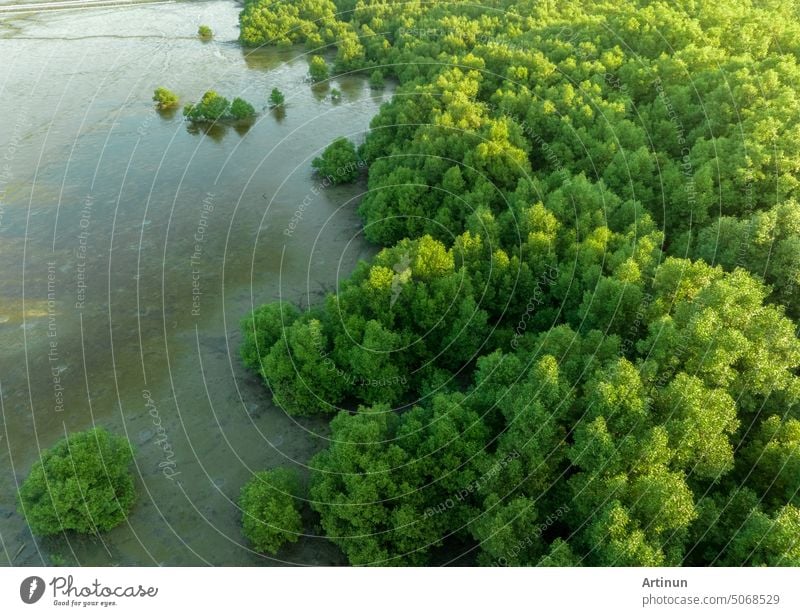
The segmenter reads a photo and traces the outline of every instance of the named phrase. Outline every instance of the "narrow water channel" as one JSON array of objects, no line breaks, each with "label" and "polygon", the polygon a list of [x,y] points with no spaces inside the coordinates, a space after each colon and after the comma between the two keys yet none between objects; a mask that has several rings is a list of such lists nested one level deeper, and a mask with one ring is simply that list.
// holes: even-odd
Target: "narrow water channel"
[{"label": "narrow water channel", "polygon": [[[252,306],[281,297],[304,306],[317,301],[374,250],[362,238],[356,206],[364,185],[320,189],[309,161],[338,135],[358,141],[390,90],[372,92],[361,77],[342,78],[330,84],[343,92],[341,102],[332,102],[329,90],[306,83],[307,63],[302,49],[247,51],[236,44],[239,5],[229,0],[0,14],[0,492],[0,564],[156,565],[254,565],[280,562],[251,552],[241,536],[236,497],[252,472],[279,465],[302,465],[325,444],[326,421],[292,419],[271,405],[266,390],[239,365],[239,320]],[[35,541],[16,509],[16,490],[40,452],[70,431],[87,429],[96,423],[126,434],[135,445],[138,499],[128,523],[96,539],[69,537]],[[252,125],[221,127],[208,131],[189,129],[180,114],[156,114],[150,97],[155,87],[166,86],[190,103],[211,88],[228,97],[241,96],[262,110],[273,87],[279,87],[288,97],[285,114],[264,110]],[[343,560],[331,543],[314,537],[313,521],[309,521],[309,535],[279,554],[281,561],[302,564],[335,564]],[[202,22],[214,28],[215,40],[204,44],[194,35]]]}]

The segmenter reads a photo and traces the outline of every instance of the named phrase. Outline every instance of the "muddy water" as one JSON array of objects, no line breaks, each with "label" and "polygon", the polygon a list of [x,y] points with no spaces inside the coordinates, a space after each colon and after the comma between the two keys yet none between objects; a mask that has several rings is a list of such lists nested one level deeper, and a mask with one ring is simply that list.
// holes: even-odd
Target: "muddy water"
[{"label": "muddy water", "polygon": [[[301,50],[246,52],[236,44],[238,5],[228,0],[0,15],[0,400],[0,563],[6,564],[175,565],[329,564],[341,562],[341,555],[327,541],[315,537],[314,519],[308,519],[307,536],[280,553],[277,561],[251,552],[241,536],[235,497],[252,472],[284,464],[303,470],[308,458],[325,445],[326,421],[294,420],[272,406],[263,387],[240,367],[238,321],[252,306],[281,297],[308,306],[373,251],[362,239],[355,206],[363,185],[320,189],[309,161],[337,135],[359,139],[388,92],[374,93],[357,77],[334,82],[344,95],[334,104],[327,93],[304,82],[307,65]],[[40,452],[69,431],[86,429],[96,423],[126,434],[135,445],[138,500],[128,522],[98,539],[69,537],[35,540],[14,506],[16,490]],[[192,131],[178,114],[155,114],[150,97],[155,87],[164,85],[190,102],[212,88],[229,97],[241,96],[262,109],[273,86],[284,90],[288,101],[284,115],[265,110],[252,125]],[[215,29],[215,41],[203,44],[193,35],[201,22]]]}]

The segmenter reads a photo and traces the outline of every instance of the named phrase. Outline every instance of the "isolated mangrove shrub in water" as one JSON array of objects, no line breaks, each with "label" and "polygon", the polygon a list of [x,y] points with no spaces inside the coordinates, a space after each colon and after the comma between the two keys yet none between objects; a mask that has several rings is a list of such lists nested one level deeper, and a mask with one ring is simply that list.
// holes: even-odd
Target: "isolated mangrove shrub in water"
[{"label": "isolated mangrove shrub in water", "polygon": [[333,184],[340,184],[354,181],[358,177],[360,170],[359,160],[355,145],[343,136],[333,141],[324,151],[321,157],[315,158],[312,162],[312,167],[318,171],[321,176],[329,178]]},{"label": "isolated mangrove shrub in water", "polygon": [[242,489],[239,502],[243,516],[243,533],[258,551],[274,555],[286,542],[293,543],[297,541],[302,531],[301,516],[298,509],[300,484],[296,473],[286,468],[278,468],[272,470],[256,473]]},{"label": "isolated mangrove shrub in water", "polygon": [[240,120],[255,116],[256,112],[253,106],[241,98],[237,97],[233,99],[230,108],[230,114],[233,119]]},{"label": "isolated mangrove shrub in water", "polygon": [[285,97],[283,93],[277,88],[273,88],[270,95],[269,100],[269,106],[274,108],[284,105],[285,101]]},{"label": "isolated mangrove shrub in water", "polygon": [[177,106],[179,102],[179,98],[175,93],[164,87],[159,87],[154,90],[153,100],[158,108],[164,110],[173,108]]},{"label": "isolated mangrove shrub in water", "polygon": [[129,469],[133,456],[131,445],[124,437],[112,434],[100,427],[91,430],[70,435],[42,453],[40,461],[35,464],[19,492],[20,510],[35,535],[51,535],[67,531],[90,534],[111,529],[125,520],[135,498],[134,479]]}]

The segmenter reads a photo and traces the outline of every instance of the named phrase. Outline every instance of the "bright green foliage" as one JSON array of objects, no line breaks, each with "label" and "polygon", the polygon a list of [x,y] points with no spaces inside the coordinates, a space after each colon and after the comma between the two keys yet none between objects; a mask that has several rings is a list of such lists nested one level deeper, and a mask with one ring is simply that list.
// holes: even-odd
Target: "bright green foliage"
[{"label": "bright green foliage", "polygon": [[214,91],[207,91],[203,96],[200,102],[193,104],[188,104],[184,107],[183,114],[189,120],[195,122],[212,122],[228,120],[241,120],[256,116],[256,111],[252,105],[239,97],[234,98],[232,102]]},{"label": "bright green foliage", "polygon": [[176,94],[164,87],[159,87],[154,90],[153,100],[159,109],[168,109],[176,107],[179,102],[179,98]]},{"label": "bright green foliage", "polygon": [[283,93],[277,88],[273,88],[270,95],[269,100],[269,104],[271,108],[279,107],[283,106],[285,102],[285,97]]},{"label": "bright green foliage", "polygon": [[[242,14],[242,39],[251,44],[306,43],[310,50],[336,46],[333,71],[357,71],[399,83],[394,98],[382,106],[360,148],[338,139],[313,165],[334,182],[350,162],[369,167],[368,190],[358,206],[367,239],[382,246],[310,316],[296,317],[279,333],[272,307],[242,348],[246,363],[259,368],[279,400],[295,412],[331,411],[311,394],[360,412],[336,416],[331,446],[317,456],[312,489],[323,527],[353,563],[432,563],[456,551],[479,564],[630,566],[797,564],[800,345],[795,321],[800,315],[800,93],[800,27],[793,2],[749,3],[702,0],[691,3],[643,0],[549,3],[520,1],[423,3],[311,0],[289,3],[252,0]],[[315,58],[322,80],[328,76],[324,60]],[[306,340],[319,340],[315,357]]]},{"label": "bright green foliage", "polygon": [[319,48],[323,45],[336,43],[349,28],[336,19],[336,6],[329,0],[298,0],[291,2],[275,2],[271,0],[247,2],[240,16],[240,39],[247,46],[275,45],[288,45],[305,42],[309,49]]},{"label": "bright green foliage", "polygon": [[198,29],[198,36],[202,39],[207,40],[213,38],[213,31],[209,26],[205,25],[200,25]]},{"label": "bright green foliage", "polygon": [[188,119],[194,121],[216,121],[224,118],[229,114],[230,106],[229,100],[212,90],[205,92],[200,102],[193,104],[187,104],[184,108],[183,114]]},{"label": "bright green foliage", "polygon": [[313,82],[320,82],[328,79],[329,75],[328,65],[322,56],[315,55],[311,57],[309,65],[309,74]]},{"label": "bright green foliage", "polygon": [[357,152],[353,143],[344,137],[340,137],[333,141],[324,151],[321,157],[315,158],[312,162],[312,167],[318,171],[320,175],[330,179],[333,184],[338,184],[352,182],[358,177],[361,167]]},{"label": "bright green foliage", "polygon": [[230,110],[230,114],[234,120],[242,120],[256,115],[256,111],[252,105],[246,101],[236,96],[231,103]]},{"label": "bright green foliage", "polygon": [[645,533],[631,516],[630,511],[616,500],[602,506],[588,518],[589,525],[584,532],[588,557],[586,564],[601,566],[661,566],[665,565],[663,553],[649,542]]},{"label": "bright green foliage", "polygon": [[679,369],[697,377],[709,388],[727,388],[737,403],[741,413],[756,413],[768,397],[782,399],[791,407],[799,401],[798,379],[795,374],[800,358],[800,346],[793,323],[782,314],[782,310],[763,304],[768,291],[754,277],[739,269],[727,275],[704,264],[669,258],[657,271],[654,286],[656,297],[653,303],[648,338],[639,343],[638,351],[647,357],[646,368],[660,382]]},{"label": "bright green foliage", "polygon": [[733,448],[729,438],[739,425],[736,415],[735,402],[726,391],[706,388],[698,378],[681,373],[660,392],[656,406],[670,437],[670,445],[674,452],[674,462],[682,467],[690,468],[692,475],[712,479],[722,476],[733,468]]},{"label": "bright green foliage", "polygon": [[90,534],[108,530],[125,521],[135,499],[134,480],[129,468],[133,458],[131,446],[125,438],[112,434],[101,428],[70,435],[42,453],[40,461],[35,463],[19,492],[19,507],[34,535],[52,535],[67,531]]},{"label": "bright green foliage", "polygon": [[301,515],[298,510],[299,480],[295,473],[285,468],[277,468],[272,470],[259,472],[255,474],[242,489],[239,502],[242,512],[243,533],[258,551],[273,555],[287,542],[293,543],[298,540],[302,531]]},{"label": "bright green foliage", "polygon": [[[653,426],[649,420],[650,403],[638,373],[627,360],[619,360],[599,372],[589,385],[583,407],[587,411],[577,427],[569,456],[574,466],[581,470],[569,482],[573,492],[571,516],[573,520],[593,520],[581,530],[580,539],[587,552],[586,563],[603,566],[618,565],[623,566],[676,564],[673,550],[680,547],[690,523],[696,516],[692,494],[683,474],[672,470],[667,430],[662,426]],[[612,494],[613,502],[607,501]]]}]

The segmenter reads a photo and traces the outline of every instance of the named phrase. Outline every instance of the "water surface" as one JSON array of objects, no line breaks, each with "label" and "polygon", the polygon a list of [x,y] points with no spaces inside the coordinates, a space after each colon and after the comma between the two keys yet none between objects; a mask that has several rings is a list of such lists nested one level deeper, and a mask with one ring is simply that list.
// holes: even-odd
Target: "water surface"
[{"label": "water surface", "polygon": [[[333,103],[325,87],[311,87],[305,80],[307,65],[302,49],[245,51],[236,44],[238,5],[230,0],[52,11],[0,17],[0,400],[0,563],[39,565],[61,557],[69,564],[94,565],[247,565],[276,563],[249,550],[240,533],[237,493],[252,472],[282,464],[303,470],[310,456],[324,446],[327,420],[293,420],[270,404],[267,392],[238,362],[238,321],[252,306],[281,297],[308,306],[374,251],[362,239],[355,209],[363,185],[321,189],[309,161],[340,134],[358,141],[388,92],[372,92],[359,77],[342,78],[330,84],[343,92],[342,102]],[[126,434],[137,447],[136,469],[139,498],[128,523],[96,539],[66,537],[35,541],[16,510],[15,491],[40,453],[68,431],[87,429],[96,423]],[[156,114],[150,98],[156,86],[167,86],[189,103],[211,88],[230,98],[240,95],[262,110],[273,86],[284,91],[289,102],[283,115],[265,109],[253,124],[190,130],[179,113]],[[326,541],[315,537],[314,519],[308,519],[308,536],[279,553],[279,561],[317,565],[343,562],[340,553]],[[215,29],[215,41],[203,44],[194,34],[202,22]]]}]

